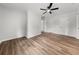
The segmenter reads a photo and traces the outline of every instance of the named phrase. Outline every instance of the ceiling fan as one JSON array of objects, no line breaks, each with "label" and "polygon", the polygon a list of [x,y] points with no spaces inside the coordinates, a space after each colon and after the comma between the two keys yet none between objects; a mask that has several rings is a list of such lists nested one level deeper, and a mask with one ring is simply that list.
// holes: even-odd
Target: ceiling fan
[{"label": "ceiling fan", "polygon": [[40,10],[46,11],[42,14],[48,13],[47,12],[51,14],[52,14],[53,9],[54,10],[58,10],[60,8],[51,8],[53,4],[54,3],[50,3],[49,6],[48,5],[46,9],[40,8]]}]

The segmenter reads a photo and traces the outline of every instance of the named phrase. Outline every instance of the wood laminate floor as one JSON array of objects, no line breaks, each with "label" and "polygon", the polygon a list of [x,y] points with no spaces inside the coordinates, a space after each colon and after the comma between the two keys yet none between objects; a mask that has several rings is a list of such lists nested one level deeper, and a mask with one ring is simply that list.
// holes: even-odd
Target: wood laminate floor
[{"label": "wood laminate floor", "polygon": [[50,33],[43,33],[43,34],[33,37],[29,39],[25,38],[12,39],[12,40],[5,41],[0,44],[0,54],[3,55],[78,55],[79,53],[79,40],[75,38],[67,36],[61,35]]}]

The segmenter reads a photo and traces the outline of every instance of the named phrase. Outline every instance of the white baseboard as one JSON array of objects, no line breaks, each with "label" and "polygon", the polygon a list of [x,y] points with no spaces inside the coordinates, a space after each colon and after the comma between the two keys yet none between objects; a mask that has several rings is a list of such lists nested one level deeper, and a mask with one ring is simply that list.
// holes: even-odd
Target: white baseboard
[{"label": "white baseboard", "polygon": [[26,36],[28,39],[41,34],[40,32],[39,34],[33,35],[28,35]]},{"label": "white baseboard", "polygon": [[0,43],[4,41],[10,40],[22,37],[25,37],[23,36],[14,36],[16,37],[11,37],[4,39],[0,40]]},{"label": "white baseboard", "polygon": [[48,32],[53,33],[61,35],[64,35],[76,38],[77,39],[79,39],[79,37],[77,37],[74,35],[63,34],[50,31],[45,31]]}]

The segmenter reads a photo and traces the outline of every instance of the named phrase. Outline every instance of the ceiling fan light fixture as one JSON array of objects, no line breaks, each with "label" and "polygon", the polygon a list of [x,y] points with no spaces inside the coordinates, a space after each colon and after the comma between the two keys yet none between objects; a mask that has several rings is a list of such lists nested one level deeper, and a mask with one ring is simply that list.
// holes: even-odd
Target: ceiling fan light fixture
[{"label": "ceiling fan light fixture", "polygon": [[50,12],[50,9],[48,9],[47,12]]}]

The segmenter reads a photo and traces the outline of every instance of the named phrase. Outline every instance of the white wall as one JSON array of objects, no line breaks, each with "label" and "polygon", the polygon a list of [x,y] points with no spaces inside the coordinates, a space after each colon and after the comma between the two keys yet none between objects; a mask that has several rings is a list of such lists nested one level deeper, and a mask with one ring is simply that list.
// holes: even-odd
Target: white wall
[{"label": "white wall", "polygon": [[[28,7],[28,11],[27,8],[26,9],[24,4],[23,7],[24,5],[24,11],[26,11],[28,12],[27,13],[22,11],[16,10],[14,6],[11,7],[11,8],[4,6],[0,6],[0,41],[3,40],[11,39],[24,36],[28,37],[28,38],[41,34],[41,16],[38,15],[35,10],[38,9],[40,11],[39,7],[35,9],[33,10],[35,11],[31,10],[33,8],[35,7],[32,6],[31,6],[32,8],[30,9],[30,11]],[[73,4],[63,4],[65,3],[61,4],[61,3],[56,6],[54,7],[58,7],[58,5],[60,9],[52,13],[54,14],[50,15],[48,14],[45,19],[46,19],[46,27],[45,31],[47,32],[51,32],[59,34],[74,36],[75,36],[75,28],[76,24],[75,26],[76,20],[76,16],[75,16],[76,14],[75,13],[76,11],[74,7],[77,7]],[[13,7],[15,9],[10,9]],[[33,5],[35,6],[37,4]],[[28,6],[27,4],[26,6]],[[23,9],[22,7],[21,9]]]},{"label": "white wall", "polygon": [[74,12],[70,13],[67,13],[55,15],[53,14],[54,15],[50,15],[50,17],[46,17],[46,22],[47,20],[46,25],[47,23],[46,27],[46,31],[48,32],[51,32],[64,35],[74,36],[75,38],[76,30],[76,13]]},{"label": "white wall", "polygon": [[71,14],[69,15],[68,28],[68,34],[67,35],[76,37],[76,23],[77,17],[76,19],[77,14],[75,13],[76,14]]},{"label": "white wall", "polygon": [[25,26],[25,14],[22,12],[14,9],[6,8],[2,6],[0,6],[0,41],[6,41],[4,40],[12,39],[24,36],[25,32],[24,34],[25,29],[23,28],[25,28],[24,24]]},{"label": "white wall", "polygon": [[29,10],[30,11],[25,10],[27,11],[20,11],[19,9],[6,7],[5,5],[5,7],[0,5],[0,41],[3,41],[16,38],[21,37],[27,36],[26,37],[28,38],[38,35],[41,33],[41,16],[40,16],[34,12]]},{"label": "white wall", "polygon": [[27,10],[27,16],[28,20],[27,21],[27,38],[28,38],[41,34],[41,16],[38,15],[34,12],[29,10],[28,12]]},{"label": "white wall", "polygon": [[[75,35],[77,39],[79,39],[79,11],[77,12],[77,15],[76,15],[76,34]],[[79,9],[78,9],[79,10]]]}]

